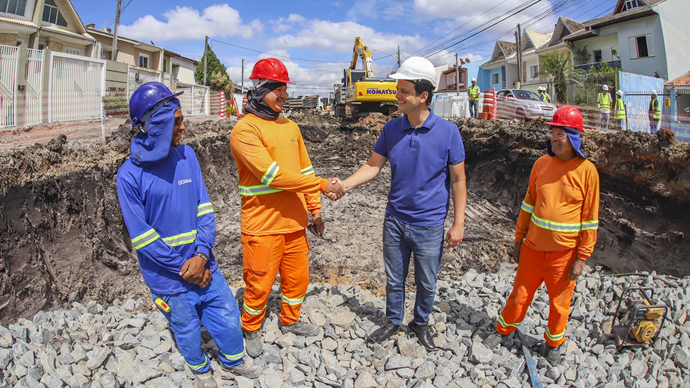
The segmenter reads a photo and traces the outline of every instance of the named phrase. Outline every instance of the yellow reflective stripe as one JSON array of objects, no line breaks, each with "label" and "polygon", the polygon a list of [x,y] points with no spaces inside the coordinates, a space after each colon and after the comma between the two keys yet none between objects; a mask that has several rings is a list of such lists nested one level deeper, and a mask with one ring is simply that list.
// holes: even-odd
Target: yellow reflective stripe
[{"label": "yellow reflective stripe", "polygon": [[135,250],[137,250],[148,245],[159,238],[161,237],[153,228],[148,231],[138,236],[131,240]]},{"label": "yellow reflective stripe", "polygon": [[304,175],[313,174],[315,173],[314,170],[313,166],[309,166],[301,170],[301,174]]},{"label": "yellow reflective stripe", "polygon": [[264,305],[264,307],[259,310],[256,310],[248,307],[245,301],[243,304],[243,306],[244,310],[248,313],[252,315],[258,315],[262,313],[266,308],[266,305]]},{"label": "yellow reflective stripe", "polygon": [[193,230],[191,231],[168,237],[162,239],[168,245],[172,247],[191,243],[195,241],[197,233],[197,230]]},{"label": "yellow reflective stripe", "polygon": [[512,324],[507,324],[501,314],[498,319],[498,322],[504,327],[512,327],[519,328],[521,322],[516,323]]},{"label": "yellow reflective stripe", "polygon": [[229,355],[219,350],[220,353],[227,359],[231,361],[235,361],[241,359],[245,356],[245,352],[244,349],[241,353],[234,355]]},{"label": "yellow reflective stripe", "polygon": [[559,223],[542,219],[532,214],[531,221],[536,225],[544,229],[560,232],[569,233],[579,233],[582,229],[582,224],[578,223]]},{"label": "yellow reflective stripe", "polygon": [[265,185],[259,185],[257,186],[239,186],[239,194],[242,196],[252,196],[280,192],[283,190],[278,189],[274,189],[269,187]]},{"label": "yellow reflective stripe", "polygon": [[214,212],[214,210],[212,206],[212,203],[208,202],[209,203],[203,203],[198,206],[198,212],[197,217],[199,217],[202,215]]},{"label": "yellow reflective stripe", "polygon": [[532,214],[534,210],[534,206],[527,204],[524,200],[522,203],[521,209],[528,213]]},{"label": "yellow reflective stripe", "polygon": [[545,335],[546,333],[547,338],[553,341],[557,341],[563,338],[564,338],[565,332],[565,331],[557,335],[552,335],[550,332],[549,328],[547,326],[546,330]]},{"label": "yellow reflective stripe", "polygon": [[261,181],[264,185],[269,186],[270,184],[277,175],[279,168],[277,164],[277,162],[273,162],[269,167],[268,169],[261,179]]},{"label": "yellow reflective stripe", "polygon": [[188,363],[187,364],[192,370],[196,371],[201,369],[205,367],[209,362],[208,357],[204,356],[205,357],[205,361],[201,364],[197,365],[192,365]]},{"label": "yellow reflective stripe", "polygon": [[598,219],[593,221],[590,221],[582,222],[582,230],[597,230],[599,225]]},{"label": "yellow reflective stripe", "polygon": [[289,298],[283,294],[281,293],[281,300],[290,305],[296,305],[300,304],[304,301],[305,297],[304,296],[300,298],[293,299]]}]

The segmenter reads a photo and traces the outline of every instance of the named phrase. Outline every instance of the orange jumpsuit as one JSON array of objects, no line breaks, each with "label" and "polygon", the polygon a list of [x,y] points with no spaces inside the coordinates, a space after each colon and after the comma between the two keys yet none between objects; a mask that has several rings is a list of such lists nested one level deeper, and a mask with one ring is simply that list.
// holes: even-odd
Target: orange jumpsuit
[{"label": "orange jumpsuit", "polygon": [[499,318],[496,330],[502,334],[508,334],[519,327],[537,289],[544,281],[550,298],[550,311],[547,328],[544,335],[548,346],[557,347],[565,341],[565,333],[575,281],[569,281],[569,270],[576,258],[586,260],[591,254],[595,245],[599,210],[599,177],[595,166],[589,161],[579,157],[566,161],[546,155],[537,160],[531,172],[528,191],[522,204],[516,227],[515,237],[517,242],[523,242],[513,290]]},{"label": "orange jumpsuit", "polygon": [[309,249],[305,231],[308,220],[307,210],[313,214],[321,212],[320,192],[326,190],[327,180],[316,177],[299,128],[294,122],[281,116],[275,121],[266,120],[250,113],[233,127],[230,140],[231,150],[236,162],[239,178],[239,191],[242,200],[241,213],[241,240],[243,247],[243,276],[246,284],[241,327],[248,332],[259,331],[264,318],[267,300],[278,272],[281,276],[281,307],[280,320],[282,324],[289,325],[298,321],[309,280],[308,253]]}]

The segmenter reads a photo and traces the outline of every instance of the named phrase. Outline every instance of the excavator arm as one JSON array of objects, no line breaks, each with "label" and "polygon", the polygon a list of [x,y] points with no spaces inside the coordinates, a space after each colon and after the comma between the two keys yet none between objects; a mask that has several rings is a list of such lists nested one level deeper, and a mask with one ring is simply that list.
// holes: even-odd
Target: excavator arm
[{"label": "excavator arm", "polygon": [[369,49],[363,43],[360,37],[356,37],[354,46],[353,51],[353,55],[352,60],[350,66],[350,70],[355,70],[358,58],[359,57],[362,59],[363,67],[366,77],[375,77],[372,55]]}]

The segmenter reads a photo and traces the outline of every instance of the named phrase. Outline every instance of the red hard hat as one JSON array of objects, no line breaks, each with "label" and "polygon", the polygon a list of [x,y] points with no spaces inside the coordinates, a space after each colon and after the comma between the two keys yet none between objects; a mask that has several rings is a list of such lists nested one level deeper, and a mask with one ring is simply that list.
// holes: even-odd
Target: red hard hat
[{"label": "red hard hat", "polygon": [[294,84],[293,82],[290,82],[288,72],[286,66],[279,60],[275,58],[268,58],[260,60],[254,65],[250,79],[267,79],[279,82]]},{"label": "red hard hat", "polygon": [[565,127],[577,129],[580,133],[584,133],[583,124],[583,118],[581,113],[578,109],[573,107],[569,105],[566,105],[561,107],[555,112],[551,122],[547,122],[546,124],[559,127]]}]

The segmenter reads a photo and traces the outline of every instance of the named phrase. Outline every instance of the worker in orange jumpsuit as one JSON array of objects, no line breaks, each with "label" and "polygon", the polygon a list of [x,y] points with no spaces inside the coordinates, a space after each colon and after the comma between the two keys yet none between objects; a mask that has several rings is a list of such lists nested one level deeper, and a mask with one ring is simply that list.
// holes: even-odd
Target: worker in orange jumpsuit
[{"label": "worker in orange jumpsuit", "polygon": [[230,141],[231,150],[237,165],[241,200],[241,240],[243,248],[243,276],[246,284],[241,325],[245,335],[247,354],[254,358],[261,354],[262,347],[259,330],[266,313],[267,301],[278,272],[281,276],[281,310],[279,318],[283,331],[305,336],[317,336],[320,328],[300,321],[301,305],[304,300],[309,280],[309,247],[305,232],[310,212],[317,234],[323,234],[324,226],[320,211],[320,192],[344,194],[341,184],[332,179],[316,177],[299,128],[295,123],[280,114],[287,96],[286,90],[289,77],[286,66],[274,57],[257,61],[250,77],[255,87],[248,95],[248,101],[244,109],[245,117],[233,128]]},{"label": "worker in orange jumpsuit", "polygon": [[547,142],[548,154],[536,160],[530,175],[529,185],[516,226],[514,254],[514,260],[518,265],[513,290],[498,320],[496,330],[500,335],[487,337],[489,347],[494,347],[520,326],[536,291],[545,282],[550,303],[549,323],[544,333],[545,341],[542,353],[553,366],[561,361],[561,345],[565,340],[565,333],[575,284],[595,246],[598,226],[600,184],[596,167],[586,158],[581,149],[582,141],[579,135],[584,132],[582,114],[575,108],[567,105],[557,109],[551,123],[550,138]]}]

